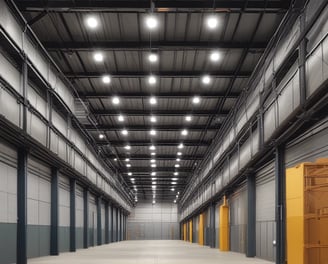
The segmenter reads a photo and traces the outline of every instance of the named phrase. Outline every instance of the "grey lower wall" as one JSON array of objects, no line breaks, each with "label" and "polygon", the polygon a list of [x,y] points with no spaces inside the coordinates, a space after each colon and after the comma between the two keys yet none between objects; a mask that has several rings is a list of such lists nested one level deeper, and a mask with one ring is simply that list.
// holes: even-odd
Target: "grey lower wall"
[{"label": "grey lower wall", "polygon": [[83,228],[76,228],[76,248],[79,249],[83,248]]},{"label": "grey lower wall", "polygon": [[149,203],[139,203],[132,211],[130,215],[127,220],[127,239],[130,240],[153,240],[151,239],[160,240],[171,239],[175,240],[179,239],[179,228],[177,207],[176,204],[166,203],[158,203],[153,205],[150,201]]},{"label": "grey lower wall", "polygon": [[265,259],[270,261],[274,261],[275,259],[275,252],[276,248],[273,244],[274,239],[275,241],[276,231],[276,225],[275,221],[260,221],[262,222],[257,221],[256,224],[256,256],[259,258]]},{"label": "grey lower wall", "polygon": [[30,258],[35,258],[43,256],[46,256],[50,254],[50,226],[32,225],[28,225],[27,228],[27,257]]},{"label": "grey lower wall", "polygon": [[68,252],[70,249],[70,227],[59,227],[58,229],[59,235],[58,240],[59,238],[59,252]]},{"label": "grey lower wall", "polygon": [[0,223],[0,263],[3,264],[16,263],[16,240],[17,228],[17,224],[9,223]]}]

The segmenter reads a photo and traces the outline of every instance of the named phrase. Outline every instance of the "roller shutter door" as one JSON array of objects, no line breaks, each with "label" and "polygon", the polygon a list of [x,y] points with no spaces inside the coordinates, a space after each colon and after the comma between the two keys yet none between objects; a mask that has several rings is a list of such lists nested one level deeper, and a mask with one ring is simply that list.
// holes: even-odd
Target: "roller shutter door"
[{"label": "roller shutter door", "polygon": [[76,186],[76,231],[76,248],[83,248],[83,230],[84,222],[83,224],[84,214],[84,204],[83,193],[83,189],[81,186],[77,185]]},{"label": "roller shutter door", "polygon": [[69,178],[65,176],[60,174],[59,181],[59,195],[58,199],[59,203],[59,231],[58,229],[59,235],[59,251],[62,252],[66,252],[70,250],[70,189]]},{"label": "roller shutter door", "polygon": [[0,143],[0,235],[0,263],[7,264],[16,262],[16,246],[17,224],[17,153],[15,149],[1,142]]},{"label": "roller shutter door", "polygon": [[96,197],[92,194],[90,194],[89,197],[89,215],[88,219],[89,225],[89,246],[93,246],[97,245],[97,212]]},{"label": "roller shutter door", "polygon": [[274,160],[261,168],[256,172],[256,256],[260,258],[272,261],[276,260],[275,259],[275,248],[273,242],[275,239],[276,232],[275,215],[275,183],[274,164]]}]

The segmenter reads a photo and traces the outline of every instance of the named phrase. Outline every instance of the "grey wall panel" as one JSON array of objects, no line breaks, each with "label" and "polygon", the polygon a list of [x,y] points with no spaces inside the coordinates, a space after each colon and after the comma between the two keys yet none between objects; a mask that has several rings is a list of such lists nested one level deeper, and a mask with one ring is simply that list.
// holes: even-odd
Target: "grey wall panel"
[{"label": "grey wall panel", "polygon": [[27,239],[28,237],[27,246],[27,252],[28,258],[34,258],[44,256],[46,256],[50,254],[50,226],[34,225],[28,225],[27,228]]},{"label": "grey wall panel", "polygon": [[0,240],[0,262],[1,264],[5,264],[16,263],[16,244],[17,224],[9,223],[0,223],[0,235],[1,233]]},{"label": "grey wall panel", "polygon": [[160,203],[153,205],[150,203],[139,203],[134,209],[129,216],[127,220],[128,239],[132,240],[155,239],[179,239],[179,226],[177,212],[177,208],[176,204],[166,203],[160,204]]},{"label": "grey wall panel", "polygon": [[5,118],[9,120],[14,124],[19,127],[21,127],[21,114],[22,109],[21,105],[17,103],[17,99],[15,98],[8,92],[2,88],[2,84],[0,84],[0,112]]},{"label": "grey wall panel", "polygon": [[79,248],[83,248],[83,217],[84,213],[83,200],[83,189],[81,186],[77,185],[76,186],[76,247]]},{"label": "grey wall panel", "polygon": [[89,199],[89,246],[93,246],[97,245],[97,210],[96,199],[94,195],[90,194]]},{"label": "grey wall panel", "polygon": [[59,251],[62,252],[66,252],[70,250],[70,242],[69,244],[70,238],[70,190],[69,181],[68,177],[65,176],[61,174],[59,180]]}]

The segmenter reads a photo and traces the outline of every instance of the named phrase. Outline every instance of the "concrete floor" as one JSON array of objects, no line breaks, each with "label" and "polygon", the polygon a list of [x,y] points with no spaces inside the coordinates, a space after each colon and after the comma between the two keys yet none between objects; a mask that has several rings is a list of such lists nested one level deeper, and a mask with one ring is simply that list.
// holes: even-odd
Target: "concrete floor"
[{"label": "concrete floor", "polygon": [[186,242],[170,240],[150,240],[142,241],[138,241],[125,241],[77,251],[76,253],[63,253],[55,257],[44,257],[35,259],[31,259],[27,262],[30,264],[35,264],[39,263],[46,264],[91,264],[106,264],[110,263],[119,264],[182,264],[186,263],[191,264],[201,263],[212,264],[216,264],[220,263],[225,264],[243,264],[247,263],[260,264],[273,264],[270,262],[254,258],[246,258],[243,254],[233,253],[232,252],[226,253],[221,252],[217,249],[211,249],[208,247],[204,247]]}]

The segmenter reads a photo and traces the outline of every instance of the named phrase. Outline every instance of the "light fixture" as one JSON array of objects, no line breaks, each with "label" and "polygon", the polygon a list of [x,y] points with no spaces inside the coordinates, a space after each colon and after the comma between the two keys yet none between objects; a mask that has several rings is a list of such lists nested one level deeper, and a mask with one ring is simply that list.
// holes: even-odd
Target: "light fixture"
[{"label": "light fixture", "polygon": [[150,119],[151,122],[153,123],[157,122],[157,118],[155,116],[151,116]]},{"label": "light fixture", "polygon": [[157,183],[158,182],[154,181],[153,180],[152,185],[156,185]]},{"label": "light fixture", "polygon": [[157,80],[155,76],[154,75],[150,75],[148,78],[148,82],[151,86],[152,85],[156,84]]},{"label": "light fixture", "polygon": [[175,164],[175,165],[173,166],[177,168],[181,166],[179,164]]},{"label": "light fixture", "polygon": [[151,178],[152,180],[153,181],[157,179],[158,178],[155,177]]},{"label": "light fixture", "polygon": [[220,57],[220,53],[216,51],[213,51],[210,55],[210,59],[212,62],[216,62],[219,61]]},{"label": "light fixture", "polygon": [[181,131],[181,135],[186,136],[188,135],[188,131],[185,129]]},{"label": "light fixture", "polygon": [[193,103],[196,104],[200,103],[200,97],[198,96],[194,96],[192,100]]},{"label": "light fixture", "polygon": [[155,204],[157,202],[154,200],[153,199],[152,204]]},{"label": "light fixture", "polygon": [[152,54],[149,54],[148,59],[151,63],[157,62],[158,60],[158,55],[154,53],[150,53]]},{"label": "light fixture", "polygon": [[187,122],[191,122],[192,120],[192,116],[188,115],[186,117],[185,115],[185,119]]},{"label": "light fixture", "polygon": [[102,81],[104,84],[108,84],[112,81],[111,80],[109,75],[106,75],[102,77]]},{"label": "light fixture", "polygon": [[102,62],[104,58],[103,54],[101,52],[98,52],[94,53],[93,57],[96,62]]},{"label": "light fixture", "polygon": [[174,203],[176,203],[176,200],[174,200]]},{"label": "light fixture", "polygon": [[131,160],[128,158],[126,158],[125,161],[128,162]]},{"label": "light fixture", "polygon": [[135,198],[135,202],[138,202],[138,200],[139,199]]},{"label": "light fixture", "polygon": [[183,142],[182,144],[181,142],[178,146],[178,149],[180,149],[184,148]]},{"label": "light fixture", "polygon": [[156,130],[152,130],[154,129],[150,130],[149,134],[150,132],[150,135],[155,136],[157,134]]},{"label": "light fixture", "polygon": [[131,178],[131,181],[135,181],[135,178]]},{"label": "light fixture", "polygon": [[177,152],[177,155],[180,156],[182,155],[182,152]]},{"label": "light fixture", "polygon": [[121,132],[123,136],[124,134],[124,136],[128,135],[128,131],[125,129],[124,128]]},{"label": "light fixture", "polygon": [[157,154],[155,152],[151,152],[151,156],[155,156]]},{"label": "light fixture", "polygon": [[215,29],[218,25],[218,18],[215,16],[211,16],[207,17],[206,23],[208,28],[212,30],[213,29]]},{"label": "light fixture", "polygon": [[149,101],[151,105],[153,105],[157,104],[157,99],[154,97],[150,97]]},{"label": "light fixture", "polygon": [[172,178],[173,181],[177,181],[179,179],[177,178]]},{"label": "light fixture", "polygon": [[114,158],[114,161],[117,161],[117,158]]},{"label": "light fixture", "polygon": [[112,102],[114,105],[118,105],[120,102],[120,101],[119,97],[115,96],[112,98]]},{"label": "light fixture", "polygon": [[89,28],[93,29],[97,28],[98,24],[98,20],[93,16],[90,16],[86,19],[86,23]]},{"label": "light fixture", "polygon": [[151,163],[155,163],[157,161],[155,159],[151,159],[150,161]]},{"label": "light fixture", "polygon": [[173,188],[171,188],[171,191],[175,191],[175,189]]},{"label": "light fixture", "polygon": [[146,19],[146,25],[148,28],[148,29],[152,30],[156,28],[157,28],[158,24],[158,21],[156,17],[152,15],[149,15]]},{"label": "light fixture", "polygon": [[176,195],[176,198],[178,198],[178,195]]},{"label": "light fixture", "polygon": [[152,145],[148,148],[151,150],[156,150],[156,147],[153,145]]},{"label": "light fixture", "polygon": [[174,182],[171,182],[172,185],[176,185],[178,183]]},{"label": "light fixture", "polygon": [[153,184],[152,189],[156,189],[156,186],[154,185]]},{"label": "light fixture", "polygon": [[124,147],[126,150],[130,150],[131,148],[131,146],[130,145],[127,145]]},{"label": "light fixture", "polygon": [[178,172],[174,172],[174,175],[177,176],[180,174]]},{"label": "light fixture", "polygon": [[206,85],[210,84],[211,80],[210,76],[208,75],[204,75],[202,78],[202,83]]},{"label": "light fixture", "polygon": [[128,176],[132,176],[133,175],[131,171],[130,173],[129,171]]},{"label": "light fixture", "polygon": [[131,164],[126,164],[126,167],[131,167]]},{"label": "light fixture", "polygon": [[177,158],[176,161],[179,162],[182,160],[179,158]]},{"label": "light fixture", "polygon": [[123,115],[119,115],[118,118],[119,123],[120,122],[124,122],[125,119]]},{"label": "light fixture", "polygon": [[151,164],[151,167],[154,168],[156,167],[156,164]]},{"label": "light fixture", "polygon": [[152,176],[156,176],[156,172],[152,172],[151,174]]},{"label": "light fixture", "polygon": [[99,136],[99,139],[104,139],[105,137],[105,135],[103,134],[99,134],[98,138]]}]

